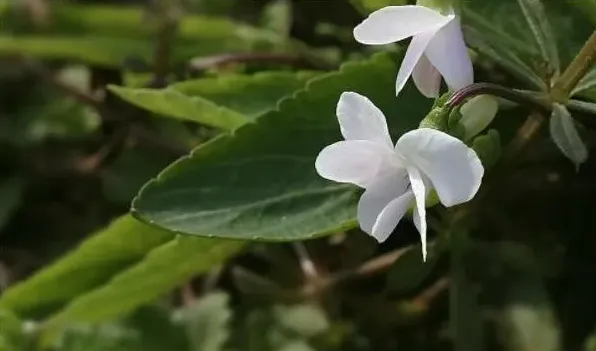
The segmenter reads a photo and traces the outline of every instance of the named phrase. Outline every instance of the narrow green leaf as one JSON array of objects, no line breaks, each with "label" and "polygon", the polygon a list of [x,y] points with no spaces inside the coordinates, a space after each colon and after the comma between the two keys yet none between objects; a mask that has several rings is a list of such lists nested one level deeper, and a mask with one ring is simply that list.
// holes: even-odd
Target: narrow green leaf
[{"label": "narrow green leaf", "polygon": [[560,62],[556,39],[554,35],[543,5],[540,0],[518,0],[518,2],[537,43],[543,58],[555,72],[555,76],[558,75],[560,68]]},{"label": "narrow green leaf", "polygon": [[573,119],[565,106],[557,103],[554,103],[549,125],[550,136],[559,149],[566,157],[572,161],[578,171],[580,165],[585,162],[588,156],[588,151],[578,132]]},{"label": "narrow green leaf", "polygon": [[244,246],[244,242],[191,237],[179,237],[151,251],[144,260],[132,267],[114,276],[110,282],[90,292],[77,297],[61,311],[50,317],[45,324],[47,328],[44,334],[44,341],[50,341],[62,327],[74,323],[96,323],[108,320],[125,314],[137,307],[153,300],[193,277],[221,264],[235,254]]},{"label": "narrow green leaf", "polygon": [[513,37],[501,30],[482,16],[471,9],[464,7],[464,23],[463,28],[468,45],[479,51],[479,53],[488,57],[503,68],[507,70],[518,79],[527,83],[531,86],[537,89],[545,89],[545,84],[538,74],[531,67],[527,58],[535,55],[533,48],[522,41]]},{"label": "narrow green leaf", "polygon": [[0,297],[0,309],[8,309],[21,314],[26,314],[36,310],[54,307],[62,304],[81,294],[102,284],[115,273],[139,260],[149,251],[155,247],[164,243],[172,238],[172,234],[143,224],[129,216],[123,216],[114,221],[106,228],[94,234],[77,248],[48,267],[38,272],[28,279],[9,288]]},{"label": "narrow green leaf", "polygon": [[235,75],[216,78],[205,78],[175,84],[165,89],[139,89],[111,86],[111,90],[126,101],[140,107],[156,113],[196,122],[228,130],[235,129],[262,114],[275,108],[279,100],[304,87],[308,79],[314,77],[314,73],[269,72],[252,75]]},{"label": "narrow green leaf", "polygon": [[278,109],[265,114],[256,121],[240,128],[231,135],[224,135],[194,150],[191,155],[177,161],[144,187],[133,203],[133,211],[138,218],[175,231],[194,235],[277,241],[305,239],[323,235],[355,225],[357,195],[355,187],[325,181],[315,171],[314,164],[317,154],[326,146],[342,139],[335,112],[336,105],[341,92],[354,91],[369,97],[386,115],[394,137],[416,126],[427,112],[432,103],[409,85],[396,100],[394,93],[395,59],[383,54],[370,60],[346,65],[340,71],[324,75],[309,82],[305,91],[300,91],[292,98],[283,100]]},{"label": "narrow green leaf", "polygon": [[584,95],[589,92],[596,87],[596,69],[592,69],[582,78],[573,90],[570,95],[573,96],[580,95]]},{"label": "narrow green leaf", "polygon": [[170,88],[161,90],[141,88],[134,89],[121,87],[111,86],[110,90],[126,101],[137,106],[158,114],[174,117],[183,120],[202,123],[208,125],[228,130],[234,129],[246,123],[248,119],[240,114],[223,106],[219,106],[212,102],[200,96],[188,96]]},{"label": "narrow green leaf", "polygon": [[[11,14],[7,7],[0,8],[0,18],[9,18],[0,29],[0,55],[18,54],[47,59],[65,59],[106,66],[120,66],[127,60],[134,59],[149,63],[152,59],[154,48],[155,24],[147,19],[148,14],[141,8],[130,8],[65,4],[52,4],[52,20],[47,32],[42,35],[31,34],[31,30],[26,23],[17,23],[22,16]],[[285,49],[288,44],[288,40],[273,32],[264,30],[233,22],[228,19],[202,16],[185,16],[178,25],[177,37],[172,50],[173,64],[184,62],[197,56],[250,51],[255,50]]]}]

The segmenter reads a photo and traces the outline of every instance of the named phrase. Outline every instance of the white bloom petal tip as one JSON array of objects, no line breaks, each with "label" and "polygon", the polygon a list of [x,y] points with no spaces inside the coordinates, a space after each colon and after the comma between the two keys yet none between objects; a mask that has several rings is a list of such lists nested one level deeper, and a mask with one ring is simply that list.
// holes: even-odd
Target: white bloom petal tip
[{"label": "white bloom petal tip", "polygon": [[368,45],[381,45],[393,43],[424,32],[435,27],[444,25],[448,21],[448,17],[442,15],[438,12],[422,6],[408,5],[402,6],[389,6],[376,11],[370,14],[365,20],[355,27],[353,33],[356,41]]},{"label": "white bloom petal tip", "polygon": [[386,146],[388,148],[392,148],[393,144],[390,137],[385,117],[383,113],[366,97],[354,92],[344,92],[341,95],[337,105],[336,112],[342,134],[346,140],[366,140]]}]

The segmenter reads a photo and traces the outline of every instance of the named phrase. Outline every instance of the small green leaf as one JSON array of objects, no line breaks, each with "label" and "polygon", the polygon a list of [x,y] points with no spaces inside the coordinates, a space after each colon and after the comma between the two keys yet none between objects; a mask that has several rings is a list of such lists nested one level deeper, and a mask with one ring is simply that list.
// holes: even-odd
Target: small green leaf
[{"label": "small green leaf", "polygon": [[330,324],[326,314],[322,308],[318,306],[304,303],[292,306],[275,306],[274,311],[275,315],[280,324],[285,328],[302,337],[309,338],[321,333],[328,329]]},{"label": "small green leaf", "polygon": [[550,134],[553,141],[565,156],[572,161],[578,171],[580,165],[585,162],[588,157],[588,151],[578,132],[573,119],[565,106],[557,103],[554,103],[549,125]]},{"label": "small green leaf", "polygon": [[199,300],[181,310],[176,311],[174,318],[179,322],[183,323],[187,326],[188,335],[192,343],[194,351],[220,351],[224,350],[224,345],[230,335],[230,324],[232,316],[232,311],[229,305],[229,298],[228,294],[221,292],[217,292],[204,296]]},{"label": "small green leaf", "polygon": [[543,5],[540,0],[518,0],[518,2],[533,34],[544,60],[554,70],[555,76],[558,75],[560,68],[560,62],[556,39],[554,35]]},{"label": "small green leaf", "polygon": [[416,126],[433,102],[426,99],[409,85],[396,100],[394,93],[395,60],[384,54],[367,61],[348,64],[340,71],[327,74],[311,80],[306,89],[281,102],[278,109],[267,113],[252,123],[243,126],[230,135],[224,135],[194,150],[191,155],[177,161],[144,187],[133,202],[132,211],[141,219],[174,231],[193,235],[276,241],[305,239],[323,235],[356,225],[356,187],[325,181],[315,171],[314,164],[317,154],[326,146],[342,139],[335,111],[340,94],[345,91],[354,91],[367,96],[386,114],[394,137]]},{"label": "small green leaf", "polygon": [[253,75],[235,75],[216,78],[206,78],[175,84],[165,89],[139,89],[111,86],[110,90],[125,100],[137,106],[156,113],[204,124],[228,130],[234,129],[246,123],[264,113],[275,108],[279,100],[293,93],[304,86],[307,80],[313,77],[314,73],[267,72]]},{"label": "small green leaf", "polygon": [[145,225],[129,216],[123,216],[114,221],[106,228],[97,232],[75,249],[61,258],[56,262],[24,281],[10,287],[0,296],[0,309],[8,309],[25,315],[36,310],[55,307],[64,303],[81,294],[102,284],[115,273],[140,260],[147,252],[171,239],[171,233]]},{"label": "small green leaf", "polygon": [[191,237],[179,237],[151,251],[144,260],[114,276],[108,283],[90,292],[79,296],[70,303],[61,311],[50,317],[45,324],[46,329],[43,338],[45,342],[51,341],[57,331],[66,326],[73,323],[96,323],[108,320],[125,314],[137,307],[153,300],[193,277],[221,264],[231,256],[237,253],[244,246],[243,242]]}]

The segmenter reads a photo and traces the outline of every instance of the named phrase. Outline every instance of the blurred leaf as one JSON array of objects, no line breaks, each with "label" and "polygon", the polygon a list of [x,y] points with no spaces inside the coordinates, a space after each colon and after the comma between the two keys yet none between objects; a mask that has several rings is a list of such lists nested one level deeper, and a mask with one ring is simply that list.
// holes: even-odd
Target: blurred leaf
[{"label": "blurred leaf", "polygon": [[110,86],[112,91],[128,102],[156,113],[196,122],[224,129],[235,129],[262,114],[275,108],[280,99],[291,94],[304,86],[307,80],[313,77],[314,73],[267,72],[253,75],[235,75],[216,78],[207,78],[177,83],[165,89],[139,89]]},{"label": "blurred leaf", "polygon": [[26,280],[10,287],[0,297],[0,309],[9,309],[22,315],[26,315],[36,310],[56,307],[104,283],[114,274],[143,258],[147,252],[173,238],[171,233],[151,227],[141,223],[129,216],[123,216],[112,222],[107,228],[97,232],[75,249],[47,267],[36,273]]},{"label": "blurred leaf", "polygon": [[442,249],[433,245],[429,247],[429,252],[426,263],[422,260],[421,247],[420,243],[409,247],[391,266],[387,278],[387,287],[390,291],[398,293],[411,293],[421,286],[425,280],[433,271],[441,257]]},{"label": "blurred leaf", "polygon": [[72,323],[95,323],[107,320],[128,313],[137,307],[153,300],[193,277],[221,264],[235,254],[244,246],[244,242],[181,236],[149,252],[145,259],[128,269],[117,274],[106,284],[90,292],[80,295],[66,306],[63,310],[50,317],[45,324],[47,328],[44,335],[44,341],[49,341],[55,336],[55,332]]},{"label": "blurred leaf", "polygon": [[267,28],[285,37],[289,36],[290,29],[291,25],[292,16],[291,9],[291,4],[289,0],[275,0],[265,7],[263,14],[263,27]]},{"label": "blurred leaf", "polygon": [[547,292],[539,281],[532,280],[522,280],[504,285],[501,292],[504,296],[505,305],[499,315],[497,332],[501,341],[508,351],[531,351],[535,350],[554,351],[562,350],[561,345],[561,334],[555,316],[555,311],[549,300]]},{"label": "blurred leaf", "polygon": [[221,292],[215,292],[207,295],[196,301],[191,305],[177,311],[175,318],[186,325],[189,337],[193,345],[193,350],[198,351],[220,351],[224,350],[224,345],[229,337],[230,333],[230,323],[232,316],[232,311],[229,305],[229,297],[227,293]]},{"label": "blurred leaf", "polygon": [[17,209],[20,206],[22,199],[25,183],[20,177],[12,177],[1,181],[0,182],[0,228],[4,227],[10,219],[12,215]]},{"label": "blurred leaf", "polygon": [[309,338],[321,333],[328,329],[330,324],[324,311],[321,307],[311,304],[306,303],[290,306],[277,306],[274,310],[275,316],[283,327],[291,331],[304,338]]},{"label": "blurred leaf", "polygon": [[577,130],[575,123],[566,107],[558,103],[554,103],[552,112],[549,123],[550,136],[556,145],[563,154],[574,163],[577,171],[579,170],[579,166],[585,162],[588,156],[588,151]]},{"label": "blurred leaf", "polygon": [[24,336],[22,322],[11,312],[7,310],[0,310],[0,351],[19,351],[23,350]]},{"label": "blurred leaf", "polygon": [[194,150],[192,154],[174,163],[143,188],[133,203],[133,210],[139,218],[171,230],[194,235],[277,241],[306,239],[332,233],[355,225],[357,189],[353,186],[326,181],[316,174],[314,167],[315,158],[322,148],[342,139],[335,114],[336,103],[342,91],[355,91],[369,97],[389,118],[389,124],[394,137],[416,126],[432,104],[409,85],[401,94],[399,100],[394,97],[394,83],[395,60],[386,55],[380,55],[368,61],[347,64],[338,72],[323,75],[310,81],[305,90],[281,102],[278,109],[265,114],[254,123],[243,126],[230,135],[224,135]]},{"label": "blurred leaf", "polygon": [[60,351],[143,351],[142,346],[139,341],[140,337],[135,330],[117,323],[107,323],[99,326],[77,325],[70,327],[61,335],[61,339],[57,346]]},{"label": "blurred leaf", "polygon": [[[0,54],[15,54],[28,55],[41,58],[54,58],[67,59],[108,66],[120,66],[128,59],[141,59],[145,62],[151,62],[154,48],[155,23],[151,22],[141,8],[127,8],[119,7],[78,5],[59,3],[51,5],[52,19],[48,34],[36,35],[22,30],[23,24],[9,23],[2,26],[6,29],[13,28],[9,33],[0,35]],[[257,49],[264,50],[284,47],[288,42],[274,32],[262,30],[234,22],[224,18],[214,18],[202,16],[186,16],[179,22],[177,38],[173,48],[175,62],[183,62],[195,56],[214,54],[224,52],[244,52]],[[10,14],[9,7],[5,7],[0,16],[4,18],[13,16],[23,18],[17,14]]]},{"label": "blurred leaf", "polygon": [[528,24],[533,34],[542,56],[545,62],[554,70],[555,76],[558,75],[560,68],[560,63],[556,39],[554,36],[544,8],[544,6],[540,0],[517,0],[520,6]]},{"label": "blurred leaf", "polygon": [[133,313],[130,317],[126,319],[126,324],[138,331],[140,338],[141,350],[146,351],[178,350],[183,351],[190,350],[190,344],[186,334],[183,328],[173,323],[169,306],[150,305],[141,307]]}]

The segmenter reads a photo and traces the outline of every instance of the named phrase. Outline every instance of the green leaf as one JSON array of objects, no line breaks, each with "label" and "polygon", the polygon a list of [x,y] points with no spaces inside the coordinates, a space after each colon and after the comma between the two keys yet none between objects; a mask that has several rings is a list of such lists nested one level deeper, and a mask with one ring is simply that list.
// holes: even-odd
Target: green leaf
[{"label": "green leaf", "polygon": [[309,338],[321,333],[328,329],[330,325],[328,318],[324,310],[319,306],[306,303],[289,306],[282,306],[284,305],[275,306],[273,311],[281,326],[301,337]]},{"label": "green leaf", "polygon": [[397,100],[394,94],[395,74],[395,59],[387,55],[379,55],[370,60],[346,65],[340,70],[311,80],[305,90],[281,102],[279,108],[264,115],[255,122],[241,127],[231,135],[223,135],[194,150],[191,155],[177,161],[144,187],[133,203],[132,210],[138,218],[177,232],[195,235],[276,241],[306,239],[331,233],[355,225],[357,189],[353,186],[325,181],[315,172],[314,163],[317,155],[326,145],[342,140],[335,112],[336,105],[341,92],[355,91],[368,97],[386,114],[393,136],[398,136],[417,125],[432,104],[409,84]]},{"label": "green leaf", "polygon": [[[52,14],[51,24],[44,35],[36,35],[28,24],[17,23],[23,17],[11,12],[9,7],[0,8],[0,17],[9,19],[0,30],[11,30],[0,35],[0,54],[18,54],[50,59],[66,59],[107,66],[121,66],[124,61],[132,58],[151,63],[154,49],[155,24],[147,19],[148,14],[141,8],[132,8],[63,4],[58,3],[51,6]],[[215,18],[203,16],[186,16],[179,22],[176,40],[173,49],[174,63],[188,61],[191,57],[223,53],[244,52],[256,49],[264,50],[283,49],[289,42],[278,34],[234,22],[224,18]]]},{"label": "green leaf", "polygon": [[114,221],[106,228],[94,234],[77,248],[70,252],[48,267],[36,273],[30,278],[7,289],[0,297],[0,309],[8,309],[20,314],[27,314],[37,310],[51,308],[69,301],[79,295],[104,283],[115,273],[140,260],[148,251],[172,238],[172,234],[143,224],[129,216],[123,216]]},{"label": "green leaf", "polygon": [[536,42],[540,50],[542,57],[555,72],[555,78],[558,74],[560,69],[560,62],[556,39],[554,36],[543,5],[540,0],[517,0],[520,6],[528,24],[534,36]]},{"label": "green leaf", "polygon": [[479,51],[480,54],[484,55],[511,73],[518,79],[537,89],[545,89],[545,84],[541,78],[534,70],[529,62],[528,57],[532,57],[537,54],[532,45],[528,45],[524,41],[516,38],[503,31],[492,22],[486,19],[472,8],[464,7],[463,16],[463,28],[467,44]]},{"label": "green leaf", "polygon": [[307,80],[313,77],[315,73],[268,72],[251,75],[235,75],[194,80],[175,84],[165,89],[139,89],[111,86],[111,91],[130,103],[156,113],[204,124],[228,130],[237,128],[260,115],[275,108],[280,99],[291,94],[304,86]]},{"label": "green leaf", "polygon": [[565,106],[554,102],[551,117],[549,120],[549,129],[551,138],[559,149],[567,158],[573,162],[577,170],[579,170],[579,166],[587,160],[588,156],[588,149],[580,136],[574,121],[569,112]]},{"label": "green leaf", "polygon": [[144,260],[114,276],[108,283],[90,292],[77,297],[61,311],[50,317],[46,322],[46,329],[43,337],[44,341],[51,341],[57,331],[66,326],[73,323],[96,323],[108,320],[125,314],[137,307],[153,300],[193,277],[221,264],[231,256],[235,254],[244,246],[244,242],[190,237],[178,237],[173,240],[151,251]]},{"label": "green leaf", "polygon": [[193,346],[193,350],[198,351],[222,351],[225,343],[228,339],[230,335],[230,324],[232,316],[232,311],[229,305],[229,297],[227,293],[221,292],[216,292],[205,296],[191,305],[183,309],[176,312],[175,319],[183,323],[187,326],[188,334]]}]

